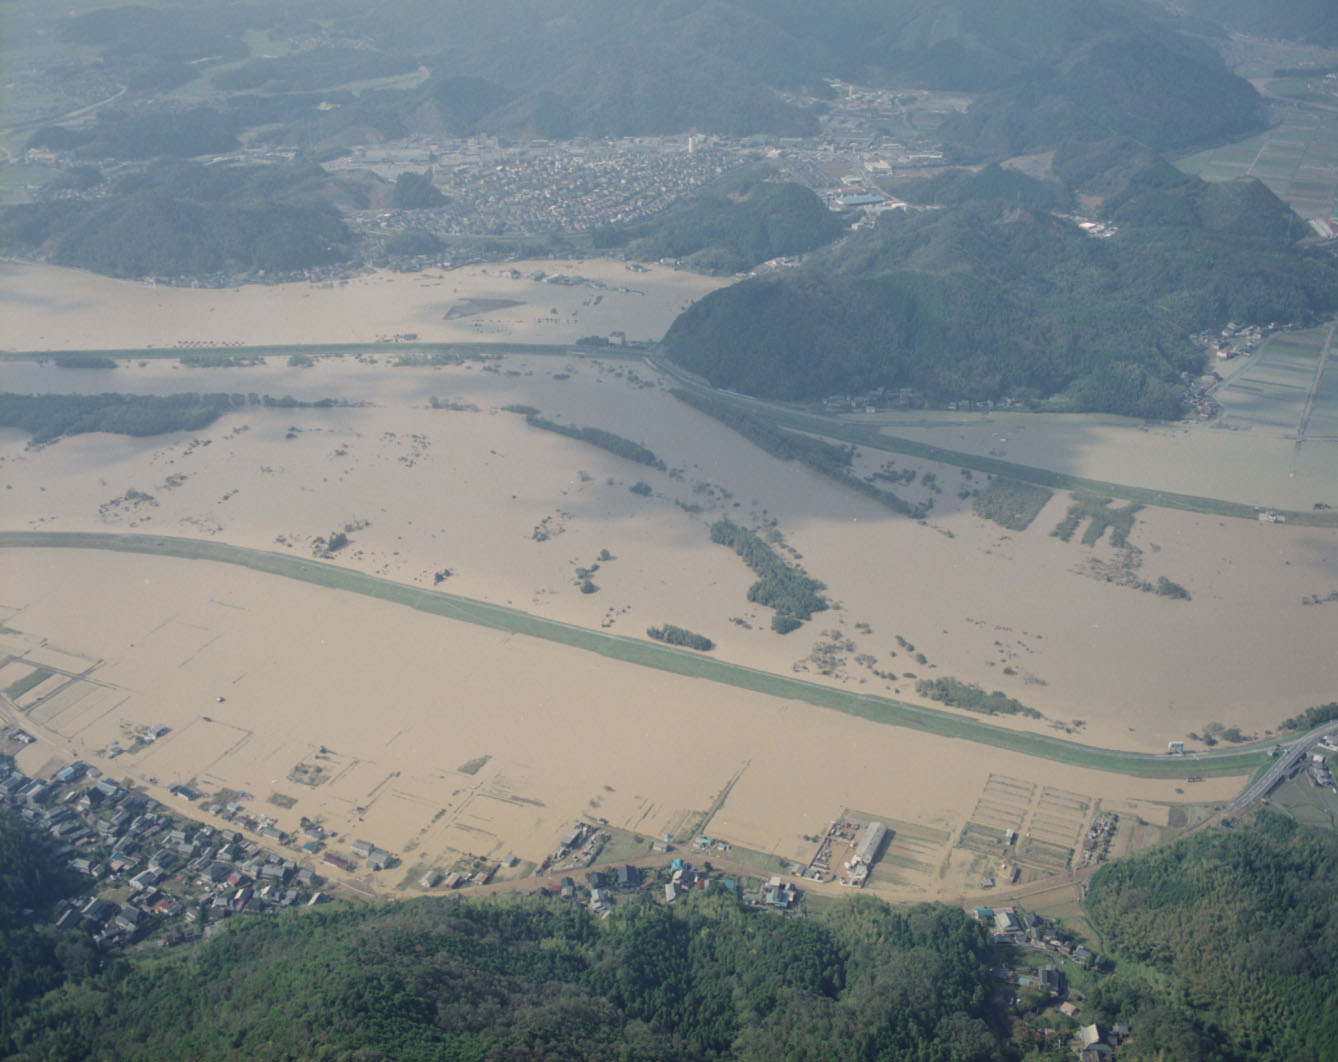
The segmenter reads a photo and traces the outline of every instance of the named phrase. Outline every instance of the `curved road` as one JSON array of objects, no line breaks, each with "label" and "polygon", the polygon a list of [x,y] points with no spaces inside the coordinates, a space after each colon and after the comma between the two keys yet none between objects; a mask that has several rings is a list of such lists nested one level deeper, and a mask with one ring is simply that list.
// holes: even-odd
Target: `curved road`
[{"label": "curved road", "polygon": [[1282,750],[1276,757],[1274,763],[1233,802],[1233,807],[1242,812],[1267,795],[1299,763],[1306,753],[1321,737],[1338,732],[1338,722],[1331,721],[1320,725],[1281,746]]}]

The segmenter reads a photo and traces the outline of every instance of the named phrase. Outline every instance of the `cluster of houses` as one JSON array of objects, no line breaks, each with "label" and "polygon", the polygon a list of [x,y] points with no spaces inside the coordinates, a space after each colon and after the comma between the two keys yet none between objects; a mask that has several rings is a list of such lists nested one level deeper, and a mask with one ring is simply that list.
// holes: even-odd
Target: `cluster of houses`
[{"label": "cluster of houses", "polygon": [[1103,863],[1108,856],[1110,847],[1118,826],[1118,816],[1113,813],[1103,813],[1095,818],[1082,842],[1082,851],[1078,865],[1083,868],[1094,861]]},{"label": "cluster of houses", "polygon": [[1034,948],[1062,955],[1085,967],[1102,968],[1103,960],[1089,949],[1077,943],[1066,933],[1033,912],[1025,912],[1019,915],[1013,907],[992,908],[976,907],[973,913],[978,922],[992,927],[992,939],[995,944]]},{"label": "cluster of houses", "polygon": [[709,878],[704,872],[700,872],[689,863],[679,858],[675,858],[670,865],[670,880],[664,884],[664,896],[666,902],[672,904],[681,896],[693,889],[704,890],[710,888],[711,883]]},{"label": "cluster of houses", "polygon": [[588,823],[579,823],[566,832],[561,838],[558,849],[545,858],[539,868],[541,872],[551,870],[558,871],[584,868],[590,866],[598,856],[603,847],[605,836]]},{"label": "cluster of houses", "polygon": [[[777,875],[764,883],[756,878],[743,882],[712,869],[709,862],[699,868],[681,857],[675,857],[663,870],[649,870],[630,864],[586,872],[584,889],[572,876],[561,877],[560,884],[539,888],[535,893],[559,896],[565,901],[585,904],[595,915],[608,916],[619,895],[660,887],[666,904],[672,904],[691,894],[717,889],[740,895],[745,903],[776,912],[792,911],[797,907],[801,898],[800,891]],[[572,844],[579,844],[590,833],[598,834],[593,827],[584,824],[573,828],[564,838],[560,852],[570,852]],[[729,851],[729,844],[700,835],[692,845],[699,851]]]},{"label": "cluster of houses", "polygon": [[1115,1025],[1105,1033],[1096,1023],[1081,1027],[1074,1046],[1081,1062],[1103,1062],[1114,1057],[1114,1049],[1130,1035],[1129,1027],[1122,1023]]},{"label": "cluster of houses", "polygon": [[839,819],[832,823],[819,844],[818,850],[804,872],[804,877],[821,882],[830,879],[835,846],[844,843],[850,853],[844,862],[845,872],[841,879],[843,885],[862,887],[866,883],[871,866],[876,861],[889,834],[886,826],[882,822],[861,823]]},{"label": "cluster of houses", "polygon": [[82,761],[71,763],[47,780],[29,777],[6,760],[0,759],[0,801],[11,806],[28,826],[50,836],[53,857],[90,881],[87,895],[59,902],[54,913],[56,926],[87,931],[101,948],[121,945],[164,930],[164,941],[185,939],[184,925],[202,925],[234,915],[266,913],[301,903],[312,904],[326,900],[315,873],[290,859],[264,850],[259,843],[236,832],[180,819],[158,801],[111,781]]},{"label": "cluster of houses", "polygon": [[822,402],[823,411],[828,413],[855,412],[873,413],[883,409],[896,408],[905,408],[921,404],[917,399],[917,394],[912,388],[891,388],[879,387],[860,394],[837,394],[826,397]]},{"label": "cluster of houses", "polygon": [[364,211],[354,214],[356,224],[394,231],[409,226],[428,228],[440,236],[512,233],[535,235],[581,232],[600,225],[626,225],[656,214],[737,165],[738,150],[717,137],[653,136],[595,140],[503,142],[487,135],[459,139],[416,137],[400,142],[363,146],[328,164],[332,172],[372,171],[389,180],[406,171],[424,171],[445,197],[436,207]]},{"label": "cluster of houses", "polygon": [[[1033,912],[1018,913],[1014,908],[982,908],[973,910],[977,920],[991,927],[994,944],[1027,946],[1066,957],[1084,967],[1100,969],[1104,966],[1102,959]],[[1069,998],[1068,979],[1063,969],[1055,962],[1048,962],[1031,973],[1022,973],[1008,965],[1002,965],[994,971],[995,980],[1020,988],[1042,992],[1044,998],[1061,1001],[1057,1010],[1066,1017],[1076,1018],[1080,1011],[1080,994]],[[1081,1062],[1103,1062],[1114,1057],[1115,1050],[1129,1035],[1128,1025],[1118,1024],[1104,1031],[1095,1024],[1082,1026],[1071,1045]],[[1038,1033],[1047,1037],[1056,1034],[1053,1028],[1038,1029]]]},{"label": "cluster of houses", "polygon": [[1256,325],[1242,326],[1230,321],[1218,334],[1211,331],[1195,334],[1192,338],[1210,350],[1217,361],[1226,361],[1236,356],[1253,353],[1259,346],[1267,333],[1279,327],[1277,323],[1271,323],[1266,329]]},{"label": "cluster of houses", "polygon": [[[589,891],[588,908],[596,915],[606,915],[611,909],[615,901],[615,891],[625,892],[640,889],[653,883],[643,877],[642,871],[635,866],[624,864],[607,873],[603,871],[591,871],[586,874],[586,881]],[[570,876],[563,878],[557,891],[564,900],[573,901],[577,898],[577,886]]]}]

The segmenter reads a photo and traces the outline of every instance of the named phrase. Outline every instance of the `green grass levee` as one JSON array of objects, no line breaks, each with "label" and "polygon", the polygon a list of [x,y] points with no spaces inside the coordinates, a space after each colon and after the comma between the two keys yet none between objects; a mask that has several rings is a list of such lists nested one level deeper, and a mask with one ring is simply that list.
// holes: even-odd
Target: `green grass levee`
[{"label": "green grass levee", "polygon": [[[651,357],[650,362],[658,370],[671,377],[682,389],[709,396],[713,402],[725,404],[789,429],[807,432],[840,442],[969,469],[1049,488],[1129,501],[1139,504],[1234,518],[1257,519],[1262,506],[1103,481],[986,456],[948,449],[887,433],[876,425],[855,424],[824,414],[814,413],[777,403],[711,388],[660,357]],[[1289,523],[1307,526],[1338,527],[1338,510],[1305,511],[1277,510]]]},{"label": "green grass levee", "polygon": [[1267,758],[1262,748],[1203,753],[1187,759],[1093,747],[1041,734],[1011,730],[952,713],[869,694],[859,694],[742,666],[644,640],[615,635],[528,614],[520,610],[401,583],[314,560],[209,541],[148,534],[0,531],[0,548],[96,549],[230,564],[323,587],[352,592],[412,608],[425,613],[546,640],[634,664],[839,711],[857,717],[1083,767],[1143,777],[1251,775]]}]

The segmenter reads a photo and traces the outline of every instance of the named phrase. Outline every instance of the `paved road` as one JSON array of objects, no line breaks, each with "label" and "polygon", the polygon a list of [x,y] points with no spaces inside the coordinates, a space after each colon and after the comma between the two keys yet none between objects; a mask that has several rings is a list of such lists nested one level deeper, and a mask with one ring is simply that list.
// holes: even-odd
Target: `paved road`
[{"label": "paved road", "polygon": [[1321,386],[1334,342],[1335,330],[1338,330],[1338,322],[1330,325],[1318,362],[1313,380],[1298,424],[1289,471],[1294,476],[1303,443],[1305,442],[1309,424],[1319,390]]},{"label": "paved road", "polygon": [[1309,749],[1322,737],[1338,730],[1338,723],[1330,722],[1314,728],[1302,736],[1293,740],[1282,746],[1282,751],[1264,774],[1247,788],[1232,804],[1236,809],[1243,812],[1270,792],[1301,760]]}]

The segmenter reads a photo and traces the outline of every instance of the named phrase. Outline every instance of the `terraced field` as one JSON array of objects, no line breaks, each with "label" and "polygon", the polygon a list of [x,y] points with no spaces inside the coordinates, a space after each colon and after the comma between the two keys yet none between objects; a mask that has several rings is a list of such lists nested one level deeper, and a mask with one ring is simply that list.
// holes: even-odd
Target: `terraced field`
[{"label": "terraced field", "polygon": [[1179,168],[1209,181],[1227,181],[1249,176],[1259,178],[1303,218],[1329,219],[1338,216],[1338,115],[1323,111],[1288,111],[1280,123],[1259,136],[1189,156],[1177,162]]}]

